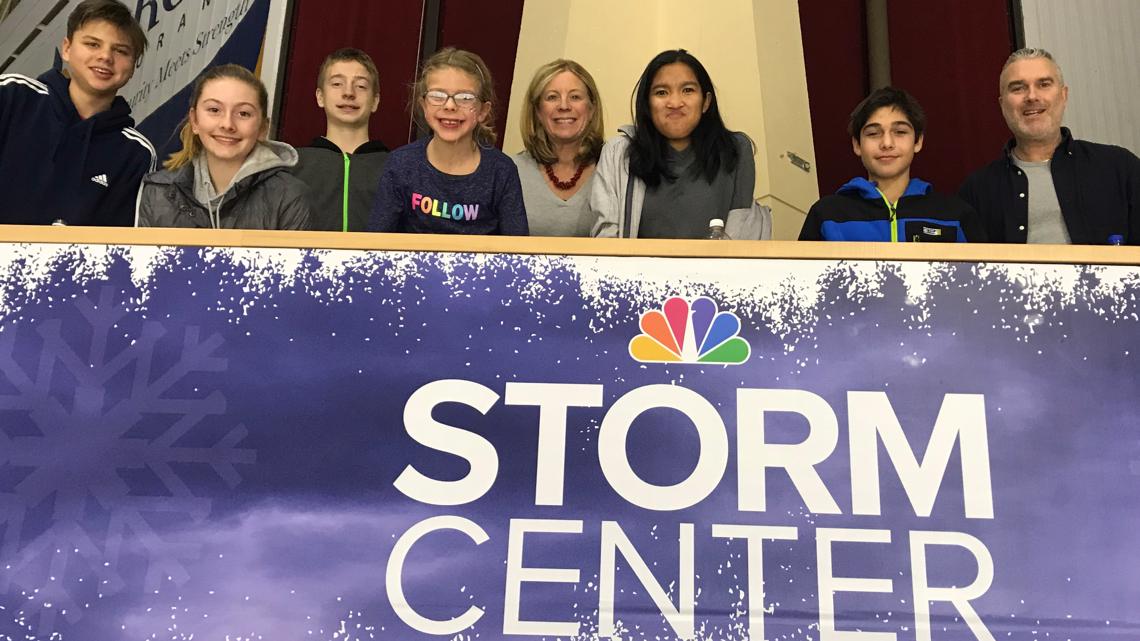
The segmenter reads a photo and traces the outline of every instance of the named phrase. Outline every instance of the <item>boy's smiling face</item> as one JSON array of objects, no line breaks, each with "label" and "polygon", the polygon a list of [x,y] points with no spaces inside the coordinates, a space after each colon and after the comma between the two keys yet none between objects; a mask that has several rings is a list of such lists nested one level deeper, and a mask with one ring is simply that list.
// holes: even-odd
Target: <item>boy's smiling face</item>
[{"label": "boy's smiling face", "polygon": [[326,70],[322,84],[316,91],[317,104],[325,111],[329,121],[350,126],[356,126],[367,122],[372,114],[377,111],[379,104],[378,88],[374,86],[368,70],[361,63],[354,61],[340,61],[330,64]]},{"label": "boy's smiling face", "polygon": [[859,139],[852,139],[853,151],[861,160],[867,170],[871,180],[877,182],[908,175],[916,153],[922,149],[923,139],[920,135],[916,138],[915,130],[905,114],[895,106],[886,106],[878,109],[871,115],[859,133]]},{"label": "boy's smiling face", "polygon": [[67,63],[72,82],[83,95],[98,99],[111,99],[130,80],[134,72],[137,56],[126,33],[115,25],[105,20],[93,20],[80,25],[70,37],[63,40],[60,49],[61,59]]}]

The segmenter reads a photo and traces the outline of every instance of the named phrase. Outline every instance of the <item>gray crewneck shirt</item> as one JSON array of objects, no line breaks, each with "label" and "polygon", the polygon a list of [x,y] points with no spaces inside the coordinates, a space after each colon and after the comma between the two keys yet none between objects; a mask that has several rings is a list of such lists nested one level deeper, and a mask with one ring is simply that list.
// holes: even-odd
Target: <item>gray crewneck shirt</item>
[{"label": "gray crewneck shirt", "polygon": [[1014,154],[1010,154],[1014,164],[1025,173],[1028,183],[1028,194],[1020,196],[1028,198],[1028,222],[1027,243],[1072,244],[1063,216],[1051,174],[1050,161],[1032,162],[1022,160]]},{"label": "gray crewneck shirt", "polygon": [[566,236],[589,237],[597,216],[589,209],[589,196],[593,174],[583,180],[578,190],[570,198],[563,200],[550,189],[544,175],[544,170],[528,152],[524,151],[512,157],[517,167],[522,189],[530,235],[535,236]]}]

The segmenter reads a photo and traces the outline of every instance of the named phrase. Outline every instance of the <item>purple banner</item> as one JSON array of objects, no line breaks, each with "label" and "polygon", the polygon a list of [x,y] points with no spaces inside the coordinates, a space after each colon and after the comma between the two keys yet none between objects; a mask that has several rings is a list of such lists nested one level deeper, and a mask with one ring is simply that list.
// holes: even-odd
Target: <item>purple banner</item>
[{"label": "purple banner", "polygon": [[7,244],[0,253],[0,639],[107,641],[130,639],[731,639],[885,641],[1139,638],[1140,449],[1137,337],[1140,270],[1132,267],[804,260],[635,258],[295,250],[119,247]]}]

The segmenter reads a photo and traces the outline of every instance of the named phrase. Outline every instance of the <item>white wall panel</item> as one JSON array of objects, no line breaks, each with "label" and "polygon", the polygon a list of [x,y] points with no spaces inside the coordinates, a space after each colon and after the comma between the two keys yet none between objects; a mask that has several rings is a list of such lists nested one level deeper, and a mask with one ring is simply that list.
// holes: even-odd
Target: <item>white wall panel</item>
[{"label": "white wall panel", "polygon": [[1047,48],[1058,59],[1070,90],[1069,104],[1065,121],[1077,138],[1124,146],[1140,154],[1140,20],[1140,0],[1022,0],[1026,46]]}]

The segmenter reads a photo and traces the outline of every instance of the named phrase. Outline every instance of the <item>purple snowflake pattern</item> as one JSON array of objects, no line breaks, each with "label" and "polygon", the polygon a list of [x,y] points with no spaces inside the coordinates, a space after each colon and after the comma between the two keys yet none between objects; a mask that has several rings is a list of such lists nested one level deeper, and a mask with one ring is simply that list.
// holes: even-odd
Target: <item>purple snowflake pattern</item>
[{"label": "purple snowflake pattern", "polygon": [[[198,396],[186,390],[188,377],[226,370],[228,361],[218,355],[224,342],[218,334],[203,338],[196,327],[186,327],[180,344],[167,340],[167,330],[157,321],[142,321],[134,337],[120,325],[129,324],[130,309],[115,302],[115,288],[102,287],[97,302],[80,295],[55,318],[32,325],[9,324],[0,334],[0,551],[7,564],[0,568],[0,595],[8,604],[19,603],[19,611],[0,610],[0,630],[12,621],[26,639],[59,638],[60,618],[73,625],[93,602],[128,590],[155,591],[165,580],[180,584],[190,579],[182,561],[194,558],[198,551],[174,538],[167,539],[155,523],[174,517],[198,524],[211,514],[212,499],[182,472],[182,466],[206,466],[230,489],[242,482],[236,465],[254,463],[255,451],[238,447],[248,434],[243,424],[230,427],[209,446],[196,431],[226,411],[226,397],[217,390]],[[85,322],[90,340],[81,346],[75,326],[61,332],[64,322]],[[132,574],[121,562],[128,553],[141,556],[140,571]],[[128,479],[141,474],[152,480],[143,491]],[[27,353],[29,343],[38,347],[36,353]]]}]

